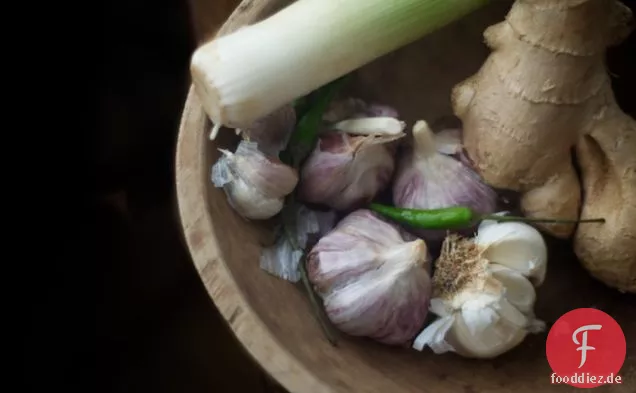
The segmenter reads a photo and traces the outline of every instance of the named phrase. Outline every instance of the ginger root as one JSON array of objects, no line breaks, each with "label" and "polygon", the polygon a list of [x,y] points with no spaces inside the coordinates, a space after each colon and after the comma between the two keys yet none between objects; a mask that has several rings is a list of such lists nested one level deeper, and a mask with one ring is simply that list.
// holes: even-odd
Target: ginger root
[{"label": "ginger root", "polygon": [[[573,168],[571,153],[580,137],[590,131],[591,119],[606,110],[607,103],[601,93],[611,84],[603,62],[607,46],[620,42],[629,32],[627,24],[629,9],[612,0],[517,0],[512,6],[505,21],[489,27],[484,33],[485,40],[492,52],[479,71],[453,89],[452,102],[455,114],[463,121],[465,146],[468,155],[485,181],[494,187],[522,192],[521,206],[526,216],[577,219],[580,208],[580,184]],[[569,238],[575,229],[574,225],[543,224],[541,228],[557,237]]]},{"label": "ginger root", "polygon": [[[634,120],[622,112],[615,101],[604,60],[607,47],[618,44],[633,31],[633,16],[631,10],[617,0],[515,0],[505,20],[486,29],[483,37],[492,52],[477,73],[455,86],[452,93],[452,103],[455,114],[462,120],[466,153],[484,180],[494,187],[517,191],[522,194],[521,207],[526,216],[571,219],[604,217],[605,224],[558,225],[552,224],[540,225],[541,229],[559,238],[570,238],[574,234],[575,250],[583,265],[597,278],[609,285],[625,291],[636,292],[636,133]],[[575,149],[582,168],[582,182],[577,176],[572,160]]]},{"label": "ginger root", "polygon": [[[606,284],[622,291],[636,293],[636,121],[623,113],[613,104],[611,110],[603,114],[596,127],[590,134],[583,137],[577,145],[577,158],[582,170],[584,197],[583,208],[581,214],[581,218],[604,217],[606,222],[602,224],[579,225],[574,240],[574,250],[584,267],[595,277]],[[614,100],[609,91],[607,100]]]}]

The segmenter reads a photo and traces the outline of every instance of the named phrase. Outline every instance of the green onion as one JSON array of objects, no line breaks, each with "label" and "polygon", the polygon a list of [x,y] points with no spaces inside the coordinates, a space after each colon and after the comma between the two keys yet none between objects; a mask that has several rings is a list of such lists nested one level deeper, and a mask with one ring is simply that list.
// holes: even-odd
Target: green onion
[{"label": "green onion", "polygon": [[491,0],[298,0],[267,19],[210,41],[197,49],[191,58],[191,71],[194,87],[204,109],[216,127],[245,128],[280,107],[384,55],[408,44],[450,23],[487,4]]}]

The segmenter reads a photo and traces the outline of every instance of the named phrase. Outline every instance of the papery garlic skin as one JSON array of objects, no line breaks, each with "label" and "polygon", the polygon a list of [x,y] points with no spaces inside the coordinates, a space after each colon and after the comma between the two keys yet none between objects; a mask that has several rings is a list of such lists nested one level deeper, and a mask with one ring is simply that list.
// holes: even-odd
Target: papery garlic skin
[{"label": "papery garlic skin", "polygon": [[[456,235],[448,236],[443,244],[442,253],[436,263],[436,268],[433,278],[433,295],[430,311],[440,317],[424,329],[414,341],[413,348],[421,350],[427,345],[436,353],[454,352],[467,358],[494,358],[518,346],[528,334],[542,332],[545,328],[545,323],[534,316],[534,306],[536,299],[535,288],[548,260],[542,258],[545,244],[537,242],[532,232],[520,227],[500,226],[507,223],[498,224],[490,222],[480,227],[482,240],[462,238]],[[508,252],[511,245],[518,247],[521,257]],[[497,256],[496,263],[485,256]],[[529,277],[535,277],[534,286]],[[522,262],[529,255],[531,260]],[[529,250],[536,246],[535,253]],[[525,234],[526,241],[521,240]]]},{"label": "papery garlic skin", "polygon": [[240,133],[244,139],[252,142],[256,142],[260,150],[267,155],[275,157],[286,147],[296,124],[296,113],[294,108],[291,104],[287,104],[256,122],[250,127],[240,130]]},{"label": "papery garlic skin", "polygon": [[[442,139],[437,140],[427,123],[423,121],[417,121],[413,128],[413,146],[410,151],[406,153],[397,166],[393,188],[393,200],[396,206],[403,208],[424,209],[433,209],[457,206],[465,206],[470,208],[478,214],[489,214],[495,212],[497,205],[497,195],[495,191],[483,182],[475,172],[461,162],[454,158],[438,151],[438,147],[450,152],[457,149],[455,140],[452,135],[447,135]],[[443,230],[426,230],[411,228],[415,233],[428,240],[435,241],[441,241],[447,232]]]},{"label": "papery garlic skin", "polygon": [[305,162],[301,170],[300,181],[298,188],[298,199],[304,202],[324,205],[339,211],[347,211],[355,209],[372,200],[378,192],[385,188],[390,183],[394,170],[394,150],[390,143],[402,137],[401,135],[379,137],[371,136],[353,136],[343,133],[329,133],[321,136],[315,148]]},{"label": "papery garlic skin", "polygon": [[388,345],[406,345],[424,325],[428,310],[431,287],[428,271],[428,253],[426,245],[421,239],[406,242],[401,236],[398,228],[378,217],[369,210],[362,209],[349,214],[329,233],[320,239],[308,255],[307,269],[309,279],[323,300],[326,314],[332,323],[341,331],[353,336],[368,337]]},{"label": "papery garlic skin", "polygon": [[[295,205],[293,208],[295,215],[292,228],[288,228],[285,234],[279,237],[275,244],[262,250],[260,261],[260,265],[261,269],[274,276],[292,282],[298,282],[301,278],[299,267],[300,261],[304,253],[304,250],[311,238],[315,237],[320,238],[331,230],[336,224],[336,214],[332,211],[325,212],[312,210],[303,205]],[[293,235],[294,239],[288,237]]]},{"label": "papery garlic skin", "polygon": [[224,150],[220,150],[222,155],[212,168],[212,181],[216,187],[223,188],[227,196],[228,202],[238,214],[247,219],[261,220],[270,218],[277,214],[282,209],[284,202],[284,197],[294,190],[298,182],[297,172],[292,168],[284,164],[277,159],[268,157],[262,153],[255,142],[241,141],[234,153]]}]

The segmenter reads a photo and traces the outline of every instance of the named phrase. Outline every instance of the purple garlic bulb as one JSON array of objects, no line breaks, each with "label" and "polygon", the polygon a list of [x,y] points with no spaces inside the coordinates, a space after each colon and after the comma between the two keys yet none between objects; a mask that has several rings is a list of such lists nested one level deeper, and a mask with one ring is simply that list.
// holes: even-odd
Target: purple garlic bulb
[{"label": "purple garlic bulb", "polygon": [[321,136],[315,148],[303,165],[300,175],[300,182],[298,188],[298,199],[304,202],[324,205],[339,211],[349,211],[371,201],[377,193],[388,185],[394,172],[394,147],[389,143],[405,135],[372,136],[353,136],[345,133],[331,132]]},{"label": "purple garlic bulb", "polygon": [[[398,164],[393,186],[393,201],[396,206],[404,208],[425,209],[433,209],[457,206],[464,206],[469,207],[479,214],[491,214],[495,212],[497,207],[497,195],[495,191],[481,180],[478,174],[460,160],[446,154],[459,153],[458,149],[452,138],[446,139],[449,135],[434,135],[425,121],[417,121],[413,128],[413,146],[403,157]],[[412,232],[430,241],[442,241],[446,234],[446,230],[432,230],[409,228]],[[460,230],[460,233],[470,233],[474,228],[467,228],[465,232]]]},{"label": "purple garlic bulb", "polygon": [[326,314],[332,323],[341,331],[352,336],[367,337],[388,345],[405,345],[416,336],[423,326],[427,315],[431,293],[431,282],[429,274],[429,257],[426,243],[420,239],[407,241],[402,236],[398,227],[380,218],[369,210],[361,209],[350,214],[340,221],[336,227],[319,241],[308,254],[307,269],[309,279],[322,299]]}]

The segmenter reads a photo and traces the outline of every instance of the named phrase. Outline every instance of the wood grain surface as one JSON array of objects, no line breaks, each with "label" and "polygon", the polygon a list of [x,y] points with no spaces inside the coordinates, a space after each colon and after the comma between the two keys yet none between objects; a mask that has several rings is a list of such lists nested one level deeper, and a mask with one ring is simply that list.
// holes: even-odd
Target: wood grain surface
[{"label": "wood grain surface", "polygon": [[[408,393],[423,392],[440,393],[577,392],[578,388],[550,385],[551,371],[545,358],[545,335],[530,336],[520,347],[492,361],[470,361],[451,354],[439,356],[383,346],[357,339],[342,339],[336,349],[326,342],[303,293],[295,286],[265,274],[258,267],[260,241],[265,234],[261,225],[247,223],[231,210],[222,191],[214,188],[209,181],[209,169],[218,156],[218,146],[228,147],[234,142],[232,133],[225,130],[213,144],[207,140],[210,124],[192,88],[184,108],[177,146],[177,188],[179,212],[188,247],[195,266],[208,293],[242,344],[266,371],[292,393]],[[451,114],[448,100],[444,99],[453,85],[475,72],[489,53],[483,42],[482,33],[486,27],[502,19],[509,6],[508,2],[494,2],[491,6],[424,39],[388,55],[357,71],[348,92],[370,100],[384,102],[397,108],[409,124],[420,118],[433,120]],[[552,322],[570,309],[581,307],[596,307],[608,312],[621,324],[628,338],[636,334],[636,303],[633,296],[624,296],[595,281],[581,268],[566,243],[550,243],[552,264],[545,284],[540,291],[537,312],[540,318]],[[246,0],[232,15],[218,34],[226,34],[247,23],[252,23],[286,2],[282,0]],[[597,392],[628,393],[636,386],[636,342],[628,339],[628,355],[622,373],[624,384],[598,387]],[[212,30],[201,29],[201,37],[208,37]]]}]

